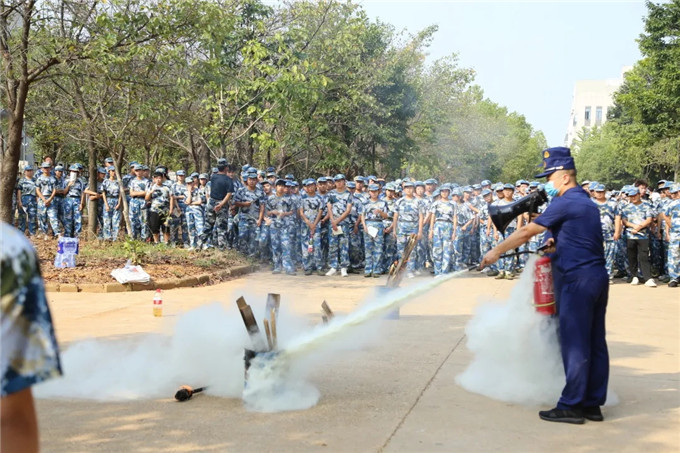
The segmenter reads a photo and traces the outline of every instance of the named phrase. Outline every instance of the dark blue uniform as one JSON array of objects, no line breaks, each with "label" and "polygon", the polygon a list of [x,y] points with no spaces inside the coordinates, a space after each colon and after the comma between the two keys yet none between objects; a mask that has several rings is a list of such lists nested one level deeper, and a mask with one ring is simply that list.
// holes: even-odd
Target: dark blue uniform
[{"label": "dark blue uniform", "polygon": [[556,408],[563,410],[600,406],[605,404],[609,372],[609,360],[605,334],[605,317],[609,287],[605,261],[599,211],[589,198],[589,194],[578,186],[567,191],[561,196],[555,198],[543,213],[534,222],[550,230],[555,240],[556,251],[552,258],[555,293],[559,312],[559,334],[566,379],[566,384]]}]

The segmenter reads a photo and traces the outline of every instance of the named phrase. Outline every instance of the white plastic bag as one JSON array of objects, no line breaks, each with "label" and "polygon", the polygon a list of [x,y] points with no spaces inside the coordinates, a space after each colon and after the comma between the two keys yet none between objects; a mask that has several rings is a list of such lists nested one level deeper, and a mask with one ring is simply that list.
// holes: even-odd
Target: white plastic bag
[{"label": "white plastic bag", "polygon": [[119,269],[116,269],[111,272],[111,276],[117,280],[118,282],[122,284],[134,282],[135,283],[145,283],[150,280],[150,276],[145,272],[141,266],[137,265],[132,265],[130,260],[128,260],[124,267]]}]

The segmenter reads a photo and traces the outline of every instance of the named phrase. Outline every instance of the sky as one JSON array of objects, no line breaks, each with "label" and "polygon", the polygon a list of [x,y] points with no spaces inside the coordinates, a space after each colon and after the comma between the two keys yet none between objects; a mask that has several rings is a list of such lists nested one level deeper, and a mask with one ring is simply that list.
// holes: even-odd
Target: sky
[{"label": "sky", "polygon": [[394,25],[397,30],[407,29],[413,33],[435,23],[439,29],[429,50],[429,62],[456,52],[461,67],[473,68],[476,72],[475,83],[480,85],[489,99],[525,116],[534,129],[543,131],[550,146],[559,146],[563,144],[569,118],[574,85],[577,80],[620,78],[623,66],[633,66],[641,57],[636,40],[644,30],[645,5],[643,1],[614,2],[576,1],[549,2],[544,1],[403,1],[358,0],[370,17]]}]

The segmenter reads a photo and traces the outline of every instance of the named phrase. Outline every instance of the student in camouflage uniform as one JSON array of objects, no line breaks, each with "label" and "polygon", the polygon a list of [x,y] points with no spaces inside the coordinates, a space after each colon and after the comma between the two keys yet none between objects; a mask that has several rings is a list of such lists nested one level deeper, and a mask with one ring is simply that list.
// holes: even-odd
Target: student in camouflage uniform
[{"label": "student in camouflage uniform", "polygon": [[384,200],[379,200],[380,186],[374,183],[368,185],[369,199],[361,208],[361,215],[360,220],[363,227],[365,252],[365,258],[364,277],[379,277],[382,270],[382,263],[384,243],[384,231],[383,220],[387,219],[389,215],[387,204]]},{"label": "student in camouflage uniform", "polygon": [[33,177],[33,168],[30,164],[24,167],[24,176],[18,181],[17,196],[17,203],[19,211],[19,227],[20,231],[25,232],[27,227],[29,236],[35,235],[37,231],[37,211],[36,186]]},{"label": "student in camouflage uniform", "polygon": [[199,175],[197,175],[195,180],[193,176],[188,177],[186,181],[187,182],[186,215],[187,231],[189,238],[190,249],[192,250],[196,248],[198,244],[198,239],[203,230],[203,207],[206,201],[205,194],[199,186]]},{"label": "student in camouflage uniform", "polygon": [[317,195],[321,198],[322,204],[322,215],[319,224],[320,234],[321,236],[322,260],[325,269],[329,262],[329,256],[330,212],[328,209],[328,202],[327,179],[325,176],[317,178]]},{"label": "student in camouflage uniform", "polygon": [[[516,259],[513,256],[508,258],[505,258],[498,261],[499,267],[499,275],[495,278],[500,279],[504,278],[511,280],[515,278]],[[508,183],[503,186],[503,198],[494,203],[498,205],[505,205],[513,203],[514,187],[511,183]],[[522,216],[520,215],[507,226],[505,232],[501,235],[499,231],[499,241],[501,241],[505,238],[509,237],[516,229],[522,226],[521,223]]]},{"label": "student in camouflage uniform", "polygon": [[229,169],[226,159],[218,159],[217,173],[213,174],[210,181],[210,188],[208,201],[205,208],[204,229],[200,237],[200,244],[205,249],[209,248],[208,239],[215,233],[213,239],[213,245],[216,245],[218,249],[223,250],[227,247],[227,237],[229,225],[230,208],[229,203],[233,195],[234,189],[233,181],[228,175]]},{"label": "student in camouflage uniform", "polygon": [[133,239],[139,239],[146,240],[147,236],[146,229],[143,224],[145,216],[144,212],[146,204],[145,200],[148,182],[144,177],[144,172],[142,164],[135,164],[134,169],[136,176],[128,183],[130,197],[129,210],[129,215],[132,231],[132,235]]},{"label": "student in camouflage uniform", "polygon": [[[171,188],[172,194],[175,200],[175,205],[170,217],[170,239],[173,244],[181,244],[189,248],[189,238],[187,220],[186,216],[188,191],[186,180],[186,172],[181,169],[176,171],[176,181],[171,184]],[[180,228],[181,230],[181,239],[180,236]]]},{"label": "student in camouflage uniform", "polygon": [[352,207],[349,217],[349,227],[350,233],[349,244],[350,266],[348,270],[354,272],[364,267],[364,260],[363,229],[360,218],[361,208],[367,199],[363,193],[357,192],[356,187],[356,182],[350,181],[346,183],[347,189],[351,193]]},{"label": "student in camouflage uniform", "polygon": [[665,233],[665,238],[668,244],[667,249],[667,263],[669,280],[669,287],[677,287],[680,280],[680,184],[676,183],[669,188],[670,202],[666,204],[664,212]]},{"label": "student in camouflage uniform", "polygon": [[451,265],[451,257],[457,224],[456,207],[449,198],[451,191],[449,184],[443,184],[439,190],[440,198],[433,202],[430,207],[430,221],[429,236],[432,243],[433,264],[435,277],[448,272]]},{"label": "student in camouflage uniform", "polygon": [[[395,205],[393,223],[396,229],[395,233],[396,237],[399,257],[403,256],[405,248],[410,236],[414,234],[420,239],[422,234],[423,213],[420,211],[422,203],[414,197],[414,183],[410,181],[403,182],[404,197],[398,200]],[[416,265],[416,258],[415,253],[411,253],[407,265],[407,277],[412,279],[415,275]]]},{"label": "student in camouflage uniform", "polygon": [[430,247],[429,231],[430,229],[430,213],[429,209],[431,202],[431,200],[425,196],[426,184],[421,181],[416,181],[414,195],[420,204],[420,210],[423,214],[423,231],[422,236],[418,242],[414,251],[416,255],[416,275],[420,275],[422,270],[425,269],[428,258],[428,251]]},{"label": "student in camouflage uniform", "polygon": [[63,217],[64,211],[63,207],[64,203],[65,190],[66,184],[66,180],[64,176],[64,169],[63,165],[57,165],[54,169],[54,176],[57,182],[56,187],[57,191],[55,196],[52,202],[57,213],[57,218],[60,224],[60,231],[63,231],[64,225]]},{"label": "student in camouflage uniform", "polygon": [[266,179],[262,182],[263,198],[263,203],[265,207],[265,217],[263,217],[263,221],[260,226],[258,240],[259,254],[261,263],[266,263],[271,262],[271,240],[270,231],[269,220],[266,216],[266,212],[271,208],[268,204],[274,189],[268,179]]},{"label": "student in camouflage uniform", "polygon": [[151,203],[148,216],[149,229],[153,237],[154,243],[160,243],[160,236],[161,228],[164,232],[165,243],[168,243],[168,223],[170,214],[174,207],[174,198],[171,190],[168,186],[163,184],[164,180],[164,173],[158,170],[154,172],[153,183],[146,191],[145,200]]},{"label": "student in camouflage uniform", "polygon": [[252,169],[247,172],[246,181],[246,185],[239,188],[234,195],[234,206],[239,209],[238,218],[238,250],[251,257],[255,257],[258,249],[258,232],[264,216],[265,205],[264,194],[257,186],[258,182],[256,169]]},{"label": "student in camouflage uniform", "polygon": [[616,206],[614,202],[606,199],[605,185],[601,184],[597,184],[594,188],[595,195],[592,199],[595,204],[598,208],[600,212],[600,218],[604,243],[606,266],[610,281],[610,284],[613,283],[614,270],[614,262],[616,251],[616,245],[614,238],[616,215]]},{"label": "student in camouflage uniform", "polygon": [[338,266],[341,268],[341,277],[348,277],[347,271],[350,264],[349,249],[350,232],[349,219],[353,204],[353,198],[350,192],[346,190],[346,177],[342,174],[338,174],[332,179],[336,188],[329,193],[327,205],[329,213],[330,226],[329,239],[329,262],[330,268],[326,275],[331,276],[337,273]]},{"label": "student in camouflage uniform", "polygon": [[41,166],[42,174],[36,180],[36,194],[38,198],[38,219],[40,228],[46,238],[48,234],[48,220],[52,230],[53,236],[55,237],[60,234],[59,225],[56,206],[52,202],[56,195],[57,183],[55,177],[50,175],[51,166],[48,162],[44,162]]},{"label": "student in camouflage uniform", "polygon": [[631,272],[629,279],[631,284],[635,285],[639,284],[638,271],[638,265],[642,274],[642,278],[646,286],[651,287],[656,287],[656,284],[651,277],[651,272],[649,258],[649,244],[648,229],[652,222],[653,215],[650,206],[646,203],[642,203],[640,192],[637,187],[629,189],[628,194],[630,203],[623,207],[619,214],[623,225],[626,229],[628,237],[627,242],[627,251],[629,268]]},{"label": "student in camouflage uniform", "polygon": [[291,250],[292,245],[289,224],[285,219],[294,215],[293,209],[290,198],[286,196],[286,180],[280,179],[275,182],[276,193],[270,196],[267,201],[265,212],[265,222],[269,228],[273,266],[273,273],[277,274],[281,273],[282,268],[288,275],[295,275],[295,270],[292,259]]},{"label": "student in camouflage uniform", "polygon": [[477,233],[477,228],[478,220],[477,216],[478,212],[478,208],[475,206],[473,196],[472,198],[473,191],[472,187],[466,186],[463,190],[463,208],[472,222],[467,226],[463,226],[461,229],[461,233],[463,237],[463,265],[468,266],[475,264],[474,259],[476,255],[475,246],[478,248],[477,242],[475,240],[475,236]]},{"label": "student in camouflage uniform", "polygon": [[[480,256],[484,256],[494,245],[494,228],[492,227],[489,212],[489,206],[492,202],[493,198],[493,193],[490,189],[486,188],[481,191],[482,204],[479,207],[479,238]],[[499,273],[497,263],[494,263],[488,266],[487,276],[497,276]]]},{"label": "student in camouflage uniform", "polygon": [[18,231],[6,223],[0,222],[0,261],[2,313],[0,317],[0,326],[2,333],[2,345],[0,349],[1,399],[0,424],[2,428],[2,450],[9,452],[29,452],[38,451],[39,437],[37,422],[31,387],[47,380],[58,377],[62,373],[57,343],[36,253],[28,240]]},{"label": "student in camouflage uniform", "polygon": [[64,228],[66,237],[78,237],[82,228],[82,197],[85,185],[80,178],[80,171],[78,165],[74,164],[69,167],[69,178],[65,188],[65,195],[63,207],[64,212],[63,217]]},{"label": "student in camouflage uniform", "polygon": [[104,207],[103,218],[103,233],[104,239],[113,241],[118,239],[122,210],[122,200],[123,192],[120,184],[117,178],[114,165],[107,167],[109,177],[102,183],[101,190],[101,194]]},{"label": "student in camouflage uniform", "polygon": [[381,264],[381,273],[388,273],[391,265],[397,260],[397,245],[396,238],[393,227],[394,211],[397,199],[396,198],[396,186],[391,183],[385,185],[385,190],[383,199],[386,203],[387,218],[383,219],[384,237],[383,260]]},{"label": "student in camouflage uniform", "polygon": [[305,193],[301,196],[301,202],[298,213],[302,222],[301,227],[301,251],[303,263],[303,267],[305,275],[311,275],[315,269],[320,275],[324,275],[323,267],[321,243],[320,223],[323,212],[323,202],[321,196],[316,194],[316,181],[311,178],[303,181]]}]

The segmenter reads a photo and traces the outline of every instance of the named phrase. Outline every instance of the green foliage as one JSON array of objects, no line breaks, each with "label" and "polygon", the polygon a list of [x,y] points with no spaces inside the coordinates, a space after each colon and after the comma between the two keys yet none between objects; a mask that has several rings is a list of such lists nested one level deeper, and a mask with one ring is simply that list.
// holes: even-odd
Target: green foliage
[{"label": "green foliage", "polygon": [[[57,69],[32,89],[26,114],[29,134],[33,135],[42,155],[57,155],[60,160],[100,160],[110,154],[121,164],[128,160],[208,171],[212,159],[225,156],[232,162],[276,167],[278,172],[316,175],[343,172],[349,175],[372,173],[394,178],[408,174],[421,178],[429,176],[466,182],[502,178],[508,181],[532,176],[546,141],[522,117],[484,98],[482,89],[474,84],[474,70],[459,67],[455,54],[426,65],[427,50],[438,28],[434,25],[414,34],[396,31],[391,25],[369,19],[361,6],[350,2],[304,0],[272,4],[258,0],[153,0],[140,3],[129,0],[89,1],[55,0],[40,5],[48,18],[37,32],[34,55],[49,55],[64,47],[72,57],[61,58]],[[65,21],[56,13],[67,4]]]},{"label": "green foliage", "polygon": [[132,238],[128,236],[123,243],[123,247],[126,253],[126,259],[130,260],[133,265],[141,265],[147,255],[147,251],[145,250],[147,247],[146,243]]}]

